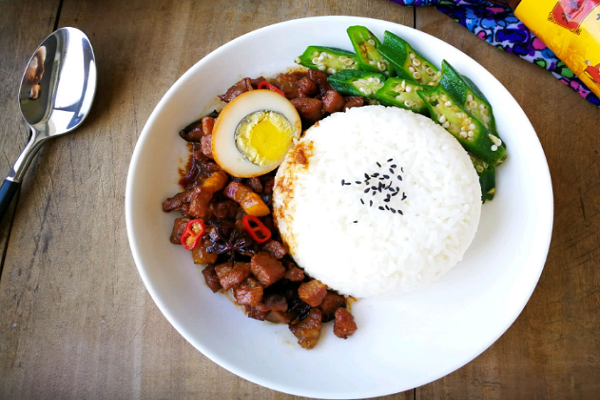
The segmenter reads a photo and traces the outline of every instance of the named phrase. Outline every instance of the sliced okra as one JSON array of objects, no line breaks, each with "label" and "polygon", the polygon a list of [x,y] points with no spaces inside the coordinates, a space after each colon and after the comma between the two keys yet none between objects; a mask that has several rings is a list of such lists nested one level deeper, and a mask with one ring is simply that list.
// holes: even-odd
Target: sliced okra
[{"label": "sliced okra", "polygon": [[419,83],[431,86],[436,86],[440,78],[441,74],[433,64],[418,52],[412,48],[409,43],[387,30],[384,34],[384,43],[378,48],[380,53],[393,67],[398,77],[414,80]]},{"label": "sliced okra", "polygon": [[494,196],[496,192],[496,187],[495,168],[475,156],[471,155],[471,159],[478,175],[482,194],[482,203],[493,200]]},{"label": "sliced okra", "polygon": [[353,53],[342,49],[318,46],[309,46],[302,55],[296,58],[295,62],[309,68],[326,72],[330,74],[333,74],[341,70],[352,69],[358,69],[358,63],[356,55]]},{"label": "sliced okra", "polygon": [[352,70],[343,70],[329,77],[328,80],[331,86],[338,92],[345,95],[366,97],[373,98],[376,92],[383,87],[385,80],[385,76],[380,73]]},{"label": "sliced okra", "polygon": [[378,49],[381,45],[381,43],[375,35],[364,26],[352,26],[347,29],[347,32],[357,55],[359,67],[362,70],[382,73],[387,77],[393,75],[393,74],[388,61],[381,55]]},{"label": "sliced okra", "polygon": [[429,86],[417,83],[411,80],[396,78],[388,78],[383,87],[376,92],[374,98],[378,100],[382,104],[388,106],[394,106],[404,108],[419,113],[427,113],[427,108],[423,100],[418,96],[417,91],[431,88]]},{"label": "sliced okra", "polygon": [[493,166],[497,166],[505,160],[507,156],[504,143],[464,108],[458,105],[457,103],[443,87],[440,85],[432,89],[417,91],[417,93],[425,103],[429,110],[431,118],[436,122],[441,125],[456,138],[466,150],[483,161]]},{"label": "sliced okra", "polygon": [[461,76],[445,59],[442,63],[442,69],[439,84],[444,87],[453,98],[495,135],[498,136],[494,117],[492,107],[486,98],[472,81],[465,76]]}]

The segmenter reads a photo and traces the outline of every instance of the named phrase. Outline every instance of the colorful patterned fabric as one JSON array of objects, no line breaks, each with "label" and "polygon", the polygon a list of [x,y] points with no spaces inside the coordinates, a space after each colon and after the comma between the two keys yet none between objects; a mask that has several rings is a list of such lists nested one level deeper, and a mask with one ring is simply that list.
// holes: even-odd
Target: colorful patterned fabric
[{"label": "colorful patterned fabric", "polygon": [[523,59],[536,64],[549,71],[559,80],[574,90],[580,95],[595,105],[600,105],[600,101],[559,58],[518,19],[510,9],[482,0],[390,0],[401,5],[412,6],[435,6],[442,12],[468,29],[480,38],[494,46],[518,56]]}]

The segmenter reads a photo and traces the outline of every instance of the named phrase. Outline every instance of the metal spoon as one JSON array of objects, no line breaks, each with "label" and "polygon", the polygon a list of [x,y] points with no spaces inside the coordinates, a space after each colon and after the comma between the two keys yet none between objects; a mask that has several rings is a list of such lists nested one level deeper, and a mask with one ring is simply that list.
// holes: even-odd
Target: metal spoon
[{"label": "metal spoon", "polygon": [[27,168],[43,144],[47,139],[67,133],[78,127],[86,117],[91,107],[96,89],[96,65],[92,46],[87,36],[77,28],[62,28],[55,31],[43,41],[31,58],[24,73],[19,92],[20,110],[31,131],[31,137],[27,145],[20,155],[0,188],[0,222],[4,216],[12,199],[19,187]]}]

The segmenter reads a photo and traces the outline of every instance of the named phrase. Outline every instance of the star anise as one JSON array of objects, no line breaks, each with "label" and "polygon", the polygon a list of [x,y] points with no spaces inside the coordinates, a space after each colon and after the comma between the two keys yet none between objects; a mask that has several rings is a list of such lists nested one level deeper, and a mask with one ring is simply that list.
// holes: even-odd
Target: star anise
[{"label": "star anise", "polygon": [[227,221],[218,220],[209,222],[209,224],[215,229],[210,232],[210,237],[213,242],[214,243],[207,247],[207,252],[215,254],[227,254],[232,261],[237,253],[246,256],[253,256],[257,251],[257,245],[246,231],[243,231],[235,228],[234,224]]}]

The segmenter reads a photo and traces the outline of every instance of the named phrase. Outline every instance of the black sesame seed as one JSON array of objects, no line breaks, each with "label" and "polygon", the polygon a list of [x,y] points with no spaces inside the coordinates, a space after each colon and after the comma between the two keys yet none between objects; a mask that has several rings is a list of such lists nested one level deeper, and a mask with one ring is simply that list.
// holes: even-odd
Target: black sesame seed
[{"label": "black sesame seed", "polygon": [[397,166],[398,165],[395,164],[391,165],[391,168],[396,168]]},{"label": "black sesame seed", "polygon": [[393,161],[393,158],[391,158],[386,161],[389,162]]},{"label": "black sesame seed", "polygon": [[371,176],[371,177],[375,177],[379,176],[379,173],[373,173]]},{"label": "black sesame seed", "polygon": [[385,206],[386,210],[389,210],[389,206],[385,205],[387,206]]},{"label": "black sesame seed", "polygon": [[364,175],[367,180],[370,178],[368,174],[366,172]]},{"label": "black sesame seed", "polygon": [[401,215],[403,215],[403,212],[400,210],[398,210],[398,213]]},{"label": "black sesame seed", "polygon": [[375,191],[371,192],[373,196],[375,196],[377,192],[378,191]]},{"label": "black sesame seed", "polygon": [[341,185],[344,186],[345,185],[345,181],[343,178],[341,181]]},{"label": "black sesame seed", "polygon": [[405,200],[407,197],[405,193],[403,191],[403,196],[401,200]]},{"label": "black sesame seed", "polygon": [[368,193],[370,189],[371,188],[366,188],[364,191],[364,193]]},{"label": "black sesame seed", "polygon": [[355,181],[356,184],[361,184],[361,181]]},{"label": "black sesame seed", "polygon": [[399,192],[395,192],[391,195],[393,196],[396,196]]},{"label": "black sesame seed", "polygon": [[399,192],[399,187],[396,187],[396,192],[400,193]]},{"label": "black sesame seed", "polygon": [[384,199],[384,202],[390,202],[390,200],[391,199],[388,198]]},{"label": "black sesame seed", "polygon": [[375,186],[371,186],[372,191],[373,190],[377,190],[377,187]]},{"label": "black sesame seed", "polygon": [[381,167],[381,164],[378,162],[375,163],[379,166],[377,167]]},{"label": "black sesame seed", "polygon": [[390,168],[389,170],[391,174],[394,174],[395,173],[393,168]]},{"label": "black sesame seed", "polygon": [[386,179],[389,179],[391,177],[388,175],[384,175],[382,176]]},{"label": "black sesame seed", "polygon": [[401,167],[401,172],[404,173],[403,167]]},{"label": "black sesame seed", "polygon": [[370,208],[373,204],[373,202],[371,199],[370,202]]},{"label": "black sesame seed", "polygon": [[364,205],[365,204],[363,200],[364,199],[360,199],[360,202]]},{"label": "black sesame seed", "polygon": [[359,221],[353,221],[353,223],[357,223]]},{"label": "black sesame seed", "polygon": [[390,208],[390,211],[395,214],[396,212],[397,211],[393,208]]},{"label": "black sesame seed", "polygon": [[351,185],[351,182],[346,182],[345,185],[347,186]]},{"label": "black sesame seed", "polygon": [[398,180],[402,181],[402,176],[398,175],[397,178]]},{"label": "black sesame seed", "polygon": [[377,207],[380,209],[378,210],[384,210],[384,207],[382,206]]}]

